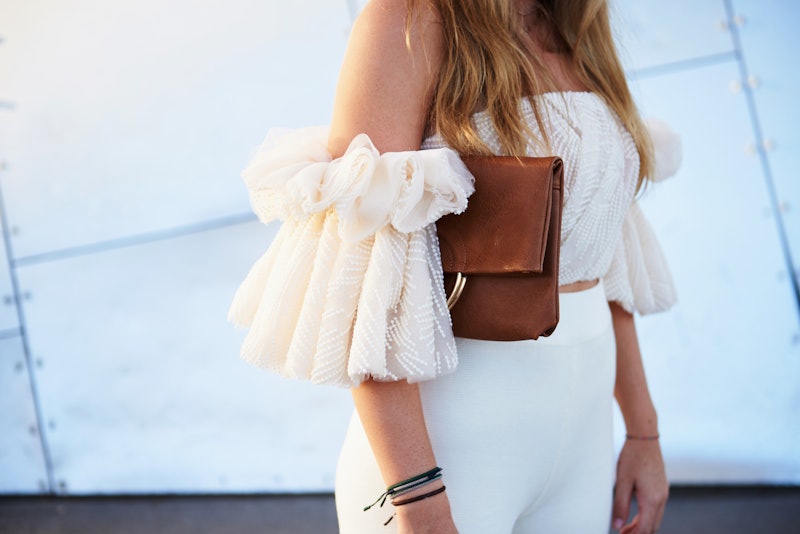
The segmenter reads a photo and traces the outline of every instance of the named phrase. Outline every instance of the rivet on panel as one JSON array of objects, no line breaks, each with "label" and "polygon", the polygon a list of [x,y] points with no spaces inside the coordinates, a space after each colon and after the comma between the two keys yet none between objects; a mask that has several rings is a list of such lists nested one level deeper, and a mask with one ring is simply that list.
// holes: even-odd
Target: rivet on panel
[{"label": "rivet on panel", "polygon": [[762,143],[762,147],[763,147],[765,151],[771,151],[775,149],[776,145],[775,141],[771,138],[765,138]]},{"label": "rivet on panel", "polygon": [[56,424],[54,420],[50,420],[48,423],[48,428],[51,430],[55,430],[56,426]]},{"label": "rivet on panel", "polygon": [[800,333],[795,333],[792,338],[792,344],[795,345],[799,345],[800,343]]},{"label": "rivet on panel", "polygon": [[750,142],[745,145],[744,150],[746,155],[751,156],[755,155],[757,153],[757,149],[755,143],[751,142]]},{"label": "rivet on panel", "polygon": [[22,295],[22,298],[25,300],[31,300],[32,298],[32,293],[29,291],[24,291]]},{"label": "rivet on panel", "polygon": [[752,89],[757,89],[760,85],[760,80],[757,76],[753,75],[749,75],[751,76],[748,76],[747,81],[748,86]]},{"label": "rivet on panel", "polygon": [[742,85],[741,81],[737,80],[732,80],[729,84],[729,88],[732,93],[737,94],[742,90]]},{"label": "rivet on panel", "polygon": [[778,209],[779,213],[784,214],[788,214],[791,210],[791,206],[788,201],[783,201],[778,204]]},{"label": "rivet on panel", "polygon": [[746,19],[744,15],[739,14],[735,16],[734,16],[732,20],[733,24],[738,27],[742,27],[746,24]]},{"label": "rivet on panel", "polygon": [[19,235],[20,231],[20,228],[17,226],[15,225],[11,227],[10,230],[11,235],[15,236]]},{"label": "rivet on panel", "polygon": [[35,436],[37,433],[37,429],[36,425],[30,425],[28,430],[31,435]]},{"label": "rivet on panel", "polygon": [[35,361],[35,363],[38,368],[42,368],[43,366],[43,361],[41,358],[37,358]]},{"label": "rivet on panel", "polygon": [[0,160],[0,171],[4,171],[7,170],[8,167],[7,160]]},{"label": "rivet on panel", "polygon": [[40,479],[38,482],[38,485],[40,492],[47,492],[48,490],[48,486],[46,482],[46,481]]},{"label": "rivet on panel", "polygon": [[20,362],[16,362],[14,366],[14,370],[19,373],[20,371],[21,373],[24,369],[24,365],[23,362],[19,361]]},{"label": "rivet on panel", "polygon": [[12,295],[5,295],[3,299],[4,304],[9,306],[14,304],[14,299]]},{"label": "rivet on panel", "polygon": [[58,488],[60,492],[66,492],[68,488],[66,481],[62,480],[58,482]]},{"label": "rivet on panel", "polygon": [[717,26],[720,31],[728,31],[729,29],[729,22],[725,19],[721,19],[717,21]]}]

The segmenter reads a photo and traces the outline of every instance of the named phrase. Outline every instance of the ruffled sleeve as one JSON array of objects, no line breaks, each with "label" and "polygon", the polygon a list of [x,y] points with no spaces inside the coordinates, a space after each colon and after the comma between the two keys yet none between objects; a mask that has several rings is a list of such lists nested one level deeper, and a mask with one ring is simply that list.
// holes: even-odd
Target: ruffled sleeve
[{"label": "ruffled sleeve", "polygon": [[673,306],[677,299],[672,277],[658,241],[650,225],[636,202],[634,202],[626,216],[623,223],[622,237],[616,248],[609,270],[603,279],[607,299],[618,303],[627,311],[631,313],[635,311],[643,315],[666,310]]},{"label": "ruffled sleeve", "polygon": [[[635,200],[624,218],[621,238],[616,247],[609,270],[603,278],[607,299],[618,303],[629,313],[637,312],[643,315],[667,310],[673,306],[677,300],[675,288],[667,263],[655,234],[640,208]],[[651,181],[658,182],[674,175],[679,169],[682,159],[681,137],[664,121],[654,118],[649,118],[644,121],[654,147],[654,167]]]},{"label": "ruffled sleeve", "polygon": [[328,128],[320,127],[269,135],[242,174],[250,195],[252,208],[263,223],[279,218],[284,223],[266,252],[255,264],[234,296],[228,320],[250,328],[240,351],[244,360],[291,378],[306,379],[316,383],[353,387],[366,379],[422,381],[453,371],[458,361],[442,281],[442,268],[434,222],[446,213],[462,213],[473,190],[473,178],[456,153],[448,148],[380,154],[366,135],[356,135],[343,157],[333,160],[326,150]]}]

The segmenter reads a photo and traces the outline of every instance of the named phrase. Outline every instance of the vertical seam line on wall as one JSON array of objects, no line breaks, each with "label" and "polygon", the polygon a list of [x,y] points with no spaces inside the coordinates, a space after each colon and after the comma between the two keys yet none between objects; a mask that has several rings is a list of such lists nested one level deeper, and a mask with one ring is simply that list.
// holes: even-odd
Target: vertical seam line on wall
[{"label": "vertical seam line on wall", "polygon": [[2,189],[2,180],[0,180],[0,227],[2,231],[10,278],[15,301],[24,355],[27,365],[29,384],[37,421],[37,430],[44,459],[49,492],[54,493],[55,489],[52,459],[48,442],[44,432],[45,428],[42,409],[37,385],[34,375],[33,359],[31,354],[22,302],[20,287],[13,260],[13,250],[11,244],[11,237],[8,224],[7,215]]},{"label": "vertical seam line on wall", "polygon": [[780,213],[778,197],[768,158],[764,146],[764,139],[753,91],[746,82],[749,76],[749,71],[746,63],[740,34],[737,26],[732,23],[735,13],[732,0],[724,0],[726,10],[742,82],[743,91],[747,105],[751,123],[756,137],[759,158],[766,183],[771,207],[774,217],[782,250],[792,289],[796,307],[800,319],[800,285],[795,268],[791,250],[783,218]]},{"label": "vertical seam line on wall", "polygon": [[358,14],[358,8],[356,4],[356,0],[346,0],[347,8],[350,16],[351,22],[354,22]]}]

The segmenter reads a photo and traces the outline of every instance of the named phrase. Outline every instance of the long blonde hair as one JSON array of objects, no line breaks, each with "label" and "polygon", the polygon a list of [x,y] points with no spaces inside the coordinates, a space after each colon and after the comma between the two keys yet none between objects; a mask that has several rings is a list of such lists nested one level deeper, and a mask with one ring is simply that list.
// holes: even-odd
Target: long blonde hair
[{"label": "long blonde hair", "polygon": [[[438,14],[445,48],[429,114],[429,126],[441,135],[452,148],[463,154],[491,154],[490,149],[478,135],[471,121],[474,112],[483,107],[495,126],[503,153],[509,155],[524,156],[532,136],[531,130],[519,113],[520,100],[553,88],[553,80],[541,60],[532,54],[524,36],[521,18],[512,0],[409,0],[405,35],[409,35],[414,13],[423,2],[428,2]],[[618,116],[633,138],[640,156],[640,169],[637,191],[652,173],[653,157],[651,140],[634,103],[614,45],[606,0],[537,0],[537,10],[552,28],[559,46],[570,57],[579,81],[589,90],[599,95]],[[546,136],[541,114],[535,98],[529,98],[539,130]]]}]

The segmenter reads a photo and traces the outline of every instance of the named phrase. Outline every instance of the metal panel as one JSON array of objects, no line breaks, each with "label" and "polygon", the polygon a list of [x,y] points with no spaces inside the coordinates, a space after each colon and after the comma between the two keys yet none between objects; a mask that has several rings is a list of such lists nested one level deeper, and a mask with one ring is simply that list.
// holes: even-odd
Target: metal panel
[{"label": "metal panel", "polygon": [[[748,71],[748,79],[742,81],[742,85],[750,88],[753,93],[763,138],[760,148],[766,152],[776,192],[778,209],[783,220],[794,265],[795,275],[800,277],[800,179],[800,138],[797,128],[800,123],[800,106],[797,99],[800,94],[800,77],[789,56],[800,48],[800,36],[797,25],[800,18],[800,4],[778,0],[735,0],[733,4],[743,23],[739,31],[744,56]],[[753,144],[758,141],[754,135]]]},{"label": "metal panel", "polygon": [[0,337],[4,337],[3,332],[11,332],[18,333],[19,322],[16,304],[16,300],[12,284],[5,244],[3,234],[0,230]]},{"label": "metal panel", "polygon": [[224,320],[237,284],[270,241],[276,228],[250,223],[168,240],[19,268],[21,285],[33,295],[25,305],[32,352],[43,364],[36,374],[46,420],[54,422],[48,433],[58,490],[71,493],[331,491],[336,458],[352,406],[348,391],[285,380],[247,365],[237,356],[242,334]]},{"label": "metal panel", "polygon": [[21,337],[0,339],[0,417],[0,494],[22,494],[43,492],[48,490],[47,476],[44,457],[39,436],[39,430]]},{"label": "metal panel", "polygon": [[644,113],[668,120],[683,137],[684,163],[679,175],[655,186],[642,202],[659,235],[677,283],[680,301],[673,311],[638,321],[652,393],[659,409],[662,442],[671,478],[675,482],[800,483],[800,420],[797,416],[797,400],[800,395],[800,340],[798,316],[783,259],[765,183],[757,157],[744,150],[753,135],[744,96],[730,90],[730,82],[739,76],[735,62],[639,81]]},{"label": "metal panel", "polygon": [[267,2],[256,0],[210,2],[145,0],[112,2],[97,0],[33,0],[0,3],[0,18],[5,41],[0,59],[1,97],[14,101],[15,110],[1,116],[0,145],[8,166],[2,180],[10,222],[20,230],[14,237],[14,251],[21,257],[175,227],[249,211],[247,199],[238,174],[270,126],[303,126],[328,122],[336,80],[350,22],[346,3],[321,0],[298,2]]},{"label": "metal panel", "polygon": [[628,69],[642,69],[660,65],[732,52],[733,44],[727,28],[727,20],[723,0],[612,0],[611,5],[621,58]]}]

